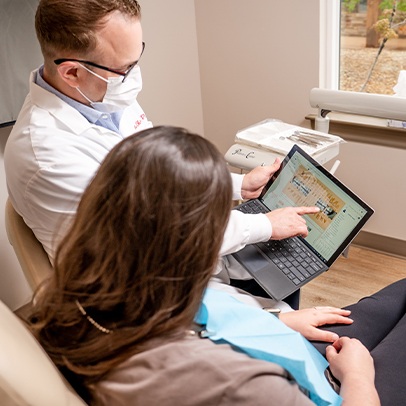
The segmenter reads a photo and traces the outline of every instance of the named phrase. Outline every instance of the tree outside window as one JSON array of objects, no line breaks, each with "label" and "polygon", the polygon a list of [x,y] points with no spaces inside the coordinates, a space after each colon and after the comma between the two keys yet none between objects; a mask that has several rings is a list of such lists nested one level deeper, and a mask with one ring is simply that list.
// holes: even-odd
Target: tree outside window
[{"label": "tree outside window", "polygon": [[351,91],[406,96],[406,0],[341,0],[341,25],[340,48],[340,89]]}]

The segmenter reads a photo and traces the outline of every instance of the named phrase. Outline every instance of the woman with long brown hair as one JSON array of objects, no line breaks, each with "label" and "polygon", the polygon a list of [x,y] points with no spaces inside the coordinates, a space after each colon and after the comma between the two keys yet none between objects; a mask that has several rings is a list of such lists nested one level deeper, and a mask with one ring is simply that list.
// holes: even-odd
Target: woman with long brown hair
[{"label": "woman with long brown hair", "polygon": [[92,389],[112,369],[132,355],[154,347],[165,341],[181,339],[190,327],[201,300],[202,293],[218,260],[218,254],[231,205],[231,182],[229,172],[220,154],[209,142],[182,129],[157,127],[126,139],[109,154],[81,200],[75,222],[59,248],[55,265],[55,278],[38,296],[33,317],[33,328],[41,343],[62,372],[85,399],[89,399]]},{"label": "woman with long brown hair", "polygon": [[[55,264],[55,275],[38,291],[31,318],[31,329],[62,373],[83,398],[91,404],[110,405],[248,405],[309,405],[323,398],[318,388],[308,376],[298,377],[290,370],[289,361],[272,362],[254,352],[248,356],[244,348],[231,344],[225,339],[215,342],[194,322],[196,314],[202,314],[201,302],[207,305],[205,291],[214,270],[231,206],[232,190],[230,175],[224,159],[214,146],[202,137],[177,127],[155,127],[126,138],[110,152],[84,194],[71,229],[59,247]],[[341,383],[341,393],[346,405],[379,405],[379,400],[375,387],[373,361],[366,348],[356,339],[339,337],[326,349],[331,371]],[[330,308],[319,312],[312,310],[288,313],[280,318],[299,331],[310,331],[309,336],[334,313],[335,320],[344,321],[350,312]],[[256,308],[273,326],[268,332],[270,337],[279,329],[288,328],[272,315]],[[288,348],[288,353],[303,353],[304,362],[318,357],[305,344],[305,349]],[[321,320],[319,314],[324,314],[322,323],[309,326],[307,320]],[[340,397],[328,386],[336,405],[340,403]],[[324,368],[320,368],[322,379],[325,385]],[[280,348],[288,345],[278,338]],[[275,356],[276,347],[268,350]],[[221,299],[216,305],[224,307]],[[294,339],[307,341],[301,336]]]}]

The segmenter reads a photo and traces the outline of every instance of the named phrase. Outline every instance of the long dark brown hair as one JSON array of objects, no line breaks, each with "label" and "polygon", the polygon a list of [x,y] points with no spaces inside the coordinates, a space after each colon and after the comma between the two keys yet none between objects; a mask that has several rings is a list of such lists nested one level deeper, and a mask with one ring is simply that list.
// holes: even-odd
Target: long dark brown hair
[{"label": "long dark brown hair", "polygon": [[[129,137],[116,146],[108,155],[85,192],[79,205],[76,218],[68,234],[61,243],[56,256],[54,277],[39,291],[31,320],[31,328],[42,345],[71,384],[88,401],[92,400],[94,386],[113,368],[133,354],[144,350],[153,343],[180,337],[191,325],[206,286],[216,263],[231,205],[231,184],[230,175],[222,156],[210,142],[199,136],[177,127],[155,127]],[[75,301],[79,302],[89,316],[113,333],[105,334],[94,326],[81,314]]]}]

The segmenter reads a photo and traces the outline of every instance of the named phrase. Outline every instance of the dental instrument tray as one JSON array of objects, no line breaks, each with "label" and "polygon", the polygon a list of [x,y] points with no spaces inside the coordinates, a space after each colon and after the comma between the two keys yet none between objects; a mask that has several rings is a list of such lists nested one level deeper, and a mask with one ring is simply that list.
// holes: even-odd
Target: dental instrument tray
[{"label": "dental instrument tray", "polygon": [[296,143],[310,155],[314,155],[333,147],[338,144],[344,142],[342,138],[338,136],[297,126],[285,123],[276,119],[267,119],[237,132],[235,139],[236,143],[248,145],[278,153],[285,156]]},{"label": "dental instrument tray", "polygon": [[257,166],[272,164],[276,157],[283,159],[290,150],[294,144],[298,145],[316,160],[319,164],[324,164],[334,158],[339,154],[339,145],[345,141],[338,136],[288,124],[276,119],[267,119],[237,132],[234,143],[225,154],[225,158],[229,165],[244,170],[251,170]]}]

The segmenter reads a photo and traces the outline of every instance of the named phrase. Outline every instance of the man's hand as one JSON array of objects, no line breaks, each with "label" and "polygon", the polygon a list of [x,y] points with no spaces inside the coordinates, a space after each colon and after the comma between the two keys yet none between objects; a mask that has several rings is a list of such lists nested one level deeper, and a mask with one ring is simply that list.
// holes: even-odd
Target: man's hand
[{"label": "man's hand", "polygon": [[329,331],[328,332],[317,328],[327,324],[352,324],[353,320],[349,316],[351,311],[333,307],[316,307],[312,308],[306,309],[283,313],[280,314],[279,318],[288,326],[294,330],[299,332],[309,340],[329,342],[335,342],[339,338],[337,334]]},{"label": "man's hand", "polygon": [[272,165],[264,166],[259,166],[255,168],[245,175],[242,182],[241,195],[244,199],[250,199],[257,198],[261,193],[263,188],[267,183],[270,178],[279,168],[281,163],[279,158],[276,158]]},{"label": "man's hand", "polygon": [[315,214],[321,210],[317,207],[306,207],[289,207],[277,209],[267,213],[265,213],[272,225],[272,234],[271,239],[275,240],[279,240],[300,235],[301,236],[306,237],[308,233],[306,222],[302,215],[307,214]]}]

